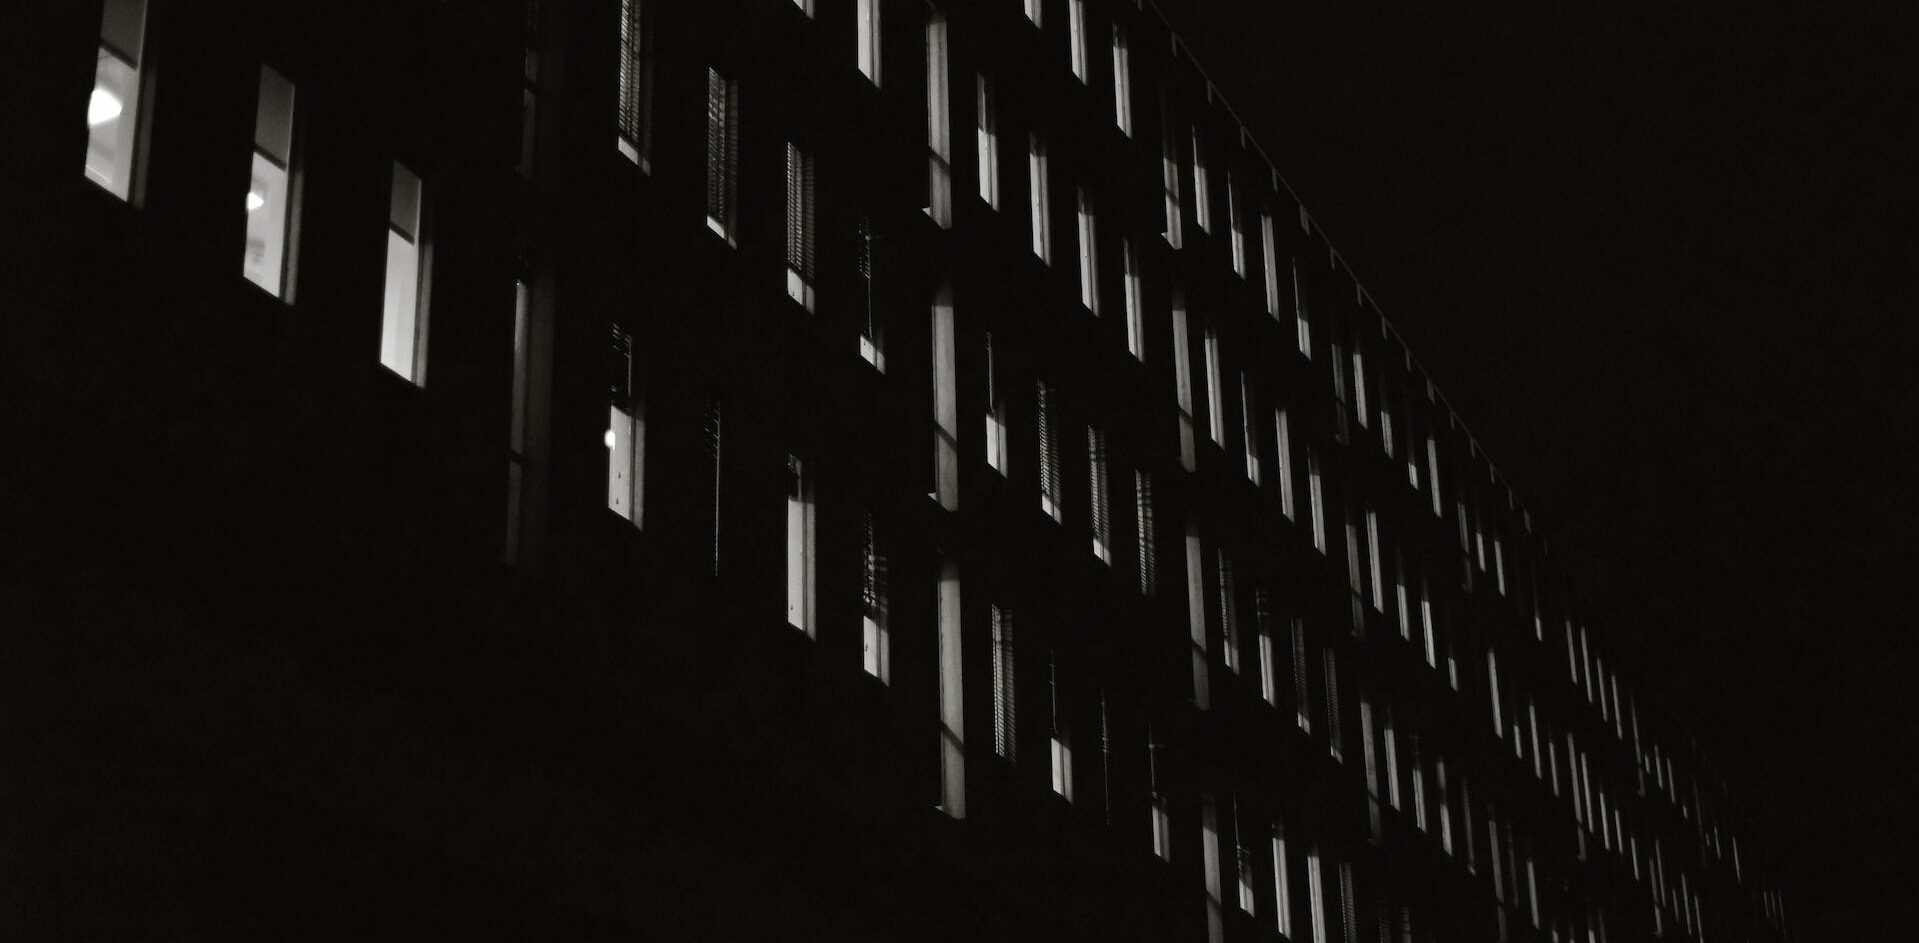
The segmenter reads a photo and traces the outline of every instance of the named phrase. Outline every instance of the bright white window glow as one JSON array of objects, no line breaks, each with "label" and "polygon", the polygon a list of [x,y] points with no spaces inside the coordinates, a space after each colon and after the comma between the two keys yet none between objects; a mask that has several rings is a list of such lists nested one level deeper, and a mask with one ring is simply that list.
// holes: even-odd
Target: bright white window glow
[{"label": "bright white window glow", "polygon": [[1042,10],[1043,0],[1024,0],[1024,9],[1028,18],[1036,27],[1042,25]]},{"label": "bright white window glow", "polygon": [[1309,848],[1307,856],[1307,878],[1309,894],[1309,911],[1312,933],[1312,943],[1328,943],[1326,917],[1323,895],[1323,879],[1320,855],[1316,844]]},{"label": "bright white window glow", "polygon": [[608,451],[608,508],[638,526],[642,524],[644,439],[645,420],[635,388],[632,336],[615,325],[612,337],[615,374],[612,378],[608,427],[603,435]]},{"label": "bright white window glow", "polygon": [[1268,313],[1277,319],[1280,315],[1279,286],[1276,257],[1276,238],[1270,213],[1262,212],[1260,218],[1263,253],[1263,268],[1265,279],[1265,296]]},{"label": "bright white window glow", "polygon": [[855,18],[858,69],[877,87],[880,83],[880,0],[857,0]]},{"label": "bright white window glow", "polygon": [[1031,215],[1032,250],[1042,261],[1050,264],[1050,222],[1048,162],[1044,140],[1035,132],[1029,135],[1029,187]]},{"label": "bright white window glow", "polygon": [[95,84],[88,97],[87,116],[89,140],[85,163],[85,176],[122,200],[131,199],[140,129],[139,106],[143,73],[142,65],[146,14],[146,0],[106,0],[103,9],[100,44],[97,50]]},{"label": "bright white window glow", "polygon": [[1132,133],[1132,121],[1130,71],[1130,58],[1126,34],[1122,25],[1116,22],[1113,26],[1113,62],[1116,124],[1123,133],[1130,137]]},{"label": "bright white window glow", "polygon": [[1375,611],[1384,612],[1384,585],[1378,521],[1376,512],[1369,506],[1365,511],[1365,521],[1370,580],[1370,602]]},{"label": "bright white window glow", "polygon": [[1282,512],[1290,521],[1295,519],[1295,511],[1292,456],[1288,412],[1282,407],[1275,410],[1276,448],[1277,453],[1279,485]]},{"label": "bright white window glow", "polygon": [[1100,429],[1089,426],[1087,431],[1089,474],[1089,493],[1092,549],[1096,557],[1110,565],[1112,561],[1109,480],[1105,435]]},{"label": "bright white window glow", "polygon": [[1123,290],[1128,352],[1138,360],[1144,361],[1144,327],[1141,297],[1141,282],[1140,262],[1137,244],[1129,236],[1122,240]]},{"label": "bright white window glow", "polygon": [[1087,33],[1085,19],[1084,0],[1068,0],[1069,10],[1069,37],[1071,68],[1074,75],[1082,82],[1087,81]]},{"label": "bright white window glow", "polygon": [[1162,167],[1164,198],[1164,225],[1163,234],[1170,246],[1175,249],[1181,248],[1183,241],[1182,231],[1183,223],[1180,188],[1180,169],[1177,150],[1178,145],[1169,103],[1162,98]]},{"label": "bright white window glow", "polygon": [[870,512],[864,522],[862,593],[863,669],[886,684],[890,678],[889,570],[887,552]]},{"label": "bright white window glow", "polygon": [[429,269],[422,261],[424,241],[421,225],[426,214],[422,180],[403,165],[395,161],[392,172],[380,357],[381,365],[421,387],[425,380]]},{"label": "bright white window glow", "polygon": [[961,590],[958,563],[950,558],[941,560],[937,595],[941,765],[941,811],[955,819],[965,819],[965,743],[963,667],[961,637]]},{"label": "bright white window glow", "polygon": [[1242,278],[1246,276],[1248,267],[1247,246],[1237,196],[1234,176],[1229,172],[1226,177],[1226,192],[1229,221],[1231,252],[1231,260],[1235,274]]},{"label": "bright white window glow", "polygon": [[1077,190],[1080,291],[1082,305],[1094,314],[1098,313],[1096,218],[1091,199],[1084,187]]},{"label": "bright white window glow", "polygon": [[1273,825],[1271,843],[1273,866],[1275,878],[1276,928],[1282,935],[1290,937],[1293,932],[1287,845],[1283,824],[1276,820]]},{"label": "bright white window glow", "polygon": [[1313,541],[1316,550],[1323,554],[1327,551],[1325,519],[1322,494],[1320,469],[1316,451],[1309,446],[1307,450],[1307,460],[1309,484],[1309,495]]},{"label": "bright white window glow", "polygon": [[1052,731],[1050,739],[1051,783],[1054,792],[1070,802],[1074,799],[1073,784],[1072,751],[1066,731],[1068,726],[1063,717],[1060,704],[1060,683],[1056,657],[1049,656],[1049,667],[1050,706]]},{"label": "bright white window glow", "polygon": [[927,74],[927,104],[929,171],[925,210],[931,219],[942,228],[950,228],[952,224],[950,105],[948,91],[947,30],[944,15],[936,11],[930,14],[925,27]]},{"label": "bright white window glow", "polygon": [[1240,374],[1241,383],[1242,430],[1246,473],[1250,481],[1256,486],[1261,483],[1261,465],[1259,453],[1256,423],[1255,398],[1250,375],[1244,373]]},{"label": "bright white window glow", "polygon": [[996,210],[999,205],[999,177],[996,104],[994,89],[989,79],[983,74],[977,74],[976,79],[977,103],[977,158],[979,197]]},{"label": "bright white window glow", "polygon": [[248,279],[278,298],[283,296],[290,199],[289,187],[292,168],[292,138],[294,115],[294,86],[269,66],[262,66],[260,72],[251,178],[246,200],[246,238],[243,272]]},{"label": "bright white window glow", "polygon": [[1196,126],[1192,133],[1195,219],[1200,229],[1205,232],[1210,232],[1211,224],[1208,173],[1204,150],[1199,131]]},{"label": "bright white window glow", "polygon": [[787,621],[811,637],[814,633],[814,618],[815,512],[812,480],[801,460],[790,454],[787,459],[786,544]]},{"label": "bright white window glow", "polygon": [[1008,454],[1008,434],[1004,396],[1000,388],[992,343],[992,337],[989,332],[985,337],[984,355],[985,359],[987,394],[986,433],[986,458],[988,465],[1003,476],[1007,474]]},{"label": "bright white window glow", "polygon": [[1221,385],[1219,343],[1216,329],[1209,322],[1204,329],[1205,374],[1209,414],[1209,433],[1214,444],[1224,446],[1225,432],[1223,409],[1223,393]]},{"label": "bright white window glow", "polygon": [[1297,259],[1289,260],[1296,327],[1298,349],[1303,356],[1310,360],[1312,355],[1311,328],[1307,301],[1303,292]]},{"label": "bright white window glow", "polygon": [[935,485],[934,497],[947,511],[956,511],[959,505],[958,420],[956,385],[954,310],[950,284],[942,282],[938,288],[932,309],[933,369],[935,389],[934,403],[936,424]]},{"label": "bright white window glow", "polygon": [[1174,359],[1182,467],[1189,472],[1197,471],[1194,440],[1193,393],[1190,362],[1189,315],[1181,292],[1175,287],[1172,300],[1173,350]]}]

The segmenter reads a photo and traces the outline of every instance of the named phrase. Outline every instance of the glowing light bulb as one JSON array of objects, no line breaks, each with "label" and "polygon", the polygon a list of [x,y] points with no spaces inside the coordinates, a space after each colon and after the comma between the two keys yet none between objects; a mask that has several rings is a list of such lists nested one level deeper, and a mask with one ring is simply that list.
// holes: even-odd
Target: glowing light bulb
[{"label": "glowing light bulb", "polygon": [[616,434],[614,430],[610,428],[604,432],[603,441],[606,448],[610,449],[614,448],[616,441]]},{"label": "glowing light bulb", "polygon": [[265,204],[264,198],[256,191],[250,190],[246,197],[246,209],[249,213],[255,211]]},{"label": "glowing light bulb", "polygon": [[90,127],[97,126],[116,119],[123,112],[123,105],[120,99],[104,88],[96,87],[91,93],[88,106],[87,119]]}]

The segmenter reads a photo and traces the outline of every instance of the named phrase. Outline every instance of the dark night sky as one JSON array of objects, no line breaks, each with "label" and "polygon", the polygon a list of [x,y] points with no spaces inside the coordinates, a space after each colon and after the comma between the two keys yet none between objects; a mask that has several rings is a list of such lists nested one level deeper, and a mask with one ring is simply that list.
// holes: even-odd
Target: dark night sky
[{"label": "dark night sky", "polygon": [[1787,889],[1789,926],[1798,940],[1909,940],[1919,919],[1913,802],[1919,802],[1912,609],[1916,390],[1910,321],[1919,311],[1919,146],[1915,146],[1919,22],[1803,5],[1791,12],[1727,5],[1654,9],[1289,4],[1263,0],[1161,0],[1159,5],[1552,538],[1555,552],[1640,654],[1639,674],[1677,709],[1727,775]]}]

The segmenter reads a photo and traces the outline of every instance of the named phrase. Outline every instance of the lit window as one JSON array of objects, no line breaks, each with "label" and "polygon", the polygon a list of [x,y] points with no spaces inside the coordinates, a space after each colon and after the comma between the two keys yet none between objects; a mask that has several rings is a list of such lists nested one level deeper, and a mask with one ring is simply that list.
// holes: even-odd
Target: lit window
[{"label": "lit window", "polygon": [[999,383],[997,363],[995,358],[991,333],[985,335],[984,357],[987,392],[986,435],[986,459],[989,466],[1004,476],[1008,471],[1008,437],[1005,400]]},{"label": "lit window", "polygon": [[855,17],[858,69],[877,87],[880,83],[880,55],[881,41],[880,18],[880,0],[857,0]]},{"label": "lit window", "polygon": [[883,374],[886,366],[883,314],[874,297],[875,266],[874,261],[874,237],[869,218],[861,213],[855,242],[857,283],[860,296],[858,301],[863,313],[860,334],[860,355]]},{"label": "lit window", "polygon": [[940,564],[937,603],[941,763],[941,811],[955,819],[965,819],[965,776],[964,697],[961,619],[960,575],[957,562],[945,557]]},{"label": "lit window", "polygon": [[642,523],[644,440],[645,420],[635,378],[633,340],[631,333],[613,325],[612,336],[609,424],[604,437],[608,450],[607,497],[609,509],[639,527]]},{"label": "lit window", "polygon": [[1170,115],[1170,103],[1163,100],[1162,145],[1162,167],[1164,198],[1164,225],[1163,234],[1173,249],[1180,249],[1183,241],[1182,232],[1183,222],[1180,189],[1180,170],[1177,148],[1178,144],[1173,121]]},{"label": "lit window", "polygon": [[1355,402],[1359,425],[1364,428],[1369,426],[1368,386],[1365,372],[1364,349],[1364,341],[1362,337],[1353,337],[1351,356]]},{"label": "lit window", "polygon": [[1222,662],[1229,671],[1237,672],[1239,668],[1239,625],[1235,574],[1231,560],[1223,546],[1216,550],[1216,579],[1222,646]]},{"label": "lit window", "polygon": [[650,170],[650,130],[653,63],[650,6],[645,0],[621,0],[620,53],[618,82],[619,102],[617,145],[619,152],[644,170]]},{"label": "lit window", "polygon": [[814,308],[814,242],[815,212],[814,207],[815,173],[813,157],[789,142],[786,147],[786,224],[787,290],[790,296],[810,313]]},{"label": "lit window", "polygon": [[1024,0],[1024,9],[1028,18],[1036,27],[1042,25],[1042,10],[1043,0]]},{"label": "lit window", "polygon": [[1174,359],[1182,467],[1189,472],[1197,470],[1194,440],[1194,401],[1190,359],[1189,318],[1182,293],[1175,287],[1172,298],[1173,354]]},{"label": "lit window", "polygon": [[1069,20],[1069,50],[1072,73],[1082,82],[1087,81],[1088,55],[1084,0],[1068,0]]},{"label": "lit window", "polygon": [[1273,602],[1267,589],[1260,587],[1255,596],[1258,639],[1258,666],[1261,698],[1270,705],[1277,706],[1277,688],[1276,659],[1272,632],[1275,616],[1273,612]]},{"label": "lit window", "polygon": [[1238,896],[1238,907],[1249,916],[1256,914],[1256,896],[1254,886],[1254,862],[1251,848],[1245,844],[1244,839],[1247,830],[1244,815],[1234,800],[1234,839]]},{"label": "lit window", "polygon": [[1210,232],[1211,228],[1210,199],[1206,155],[1198,128],[1194,127],[1192,134],[1195,219],[1198,226],[1203,232]]},{"label": "lit window", "polygon": [[862,597],[863,669],[884,683],[890,680],[889,567],[887,552],[870,511],[864,517],[862,564]]},{"label": "lit window", "polygon": [[1280,934],[1290,938],[1293,932],[1287,841],[1282,820],[1275,819],[1272,828],[1271,841],[1273,868],[1275,879],[1276,927]]},{"label": "lit window", "polygon": [[1029,186],[1031,217],[1032,247],[1034,254],[1044,262],[1050,264],[1050,218],[1048,161],[1044,141],[1036,132],[1029,135]]},{"label": "lit window", "polygon": [[1294,477],[1288,411],[1283,407],[1276,407],[1275,414],[1276,447],[1280,496],[1282,512],[1288,520],[1295,520]]},{"label": "lit window", "polygon": [[1151,829],[1153,853],[1163,861],[1171,861],[1171,836],[1169,804],[1159,785],[1162,744],[1158,743],[1149,726],[1148,737],[1149,783],[1151,814]]},{"label": "lit window", "polygon": [[1375,611],[1384,612],[1384,585],[1377,513],[1369,506],[1365,512],[1366,539],[1370,578],[1370,601]]},{"label": "lit window", "polygon": [[1226,192],[1230,234],[1231,260],[1235,273],[1242,278],[1246,277],[1248,267],[1247,246],[1237,196],[1234,176],[1228,172],[1226,179]]},{"label": "lit window", "polygon": [[1130,73],[1130,58],[1126,34],[1122,25],[1116,22],[1113,26],[1113,62],[1116,124],[1123,133],[1130,136],[1132,132],[1132,119]]},{"label": "lit window", "polygon": [[1219,943],[1223,940],[1222,883],[1216,802],[1211,794],[1202,795],[1201,819],[1202,831],[1203,881],[1206,899],[1209,943]]},{"label": "lit window", "polygon": [[786,546],[787,617],[789,624],[813,637],[814,631],[815,504],[813,480],[799,457],[788,455],[787,460]]},{"label": "lit window", "polygon": [[925,29],[927,73],[927,114],[929,159],[928,186],[924,208],[930,218],[942,228],[950,228],[952,221],[951,167],[952,159],[946,21],[943,14],[934,11],[929,14]]},{"label": "lit window", "polygon": [[1337,760],[1343,760],[1343,704],[1339,691],[1339,675],[1336,649],[1329,646],[1322,650],[1324,677],[1325,714],[1329,753]]},{"label": "lit window", "polygon": [[999,205],[999,169],[997,151],[997,123],[995,91],[989,79],[982,73],[976,76],[977,96],[977,155],[979,196],[989,206],[997,209]]},{"label": "lit window", "polygon": [[1013,763],[1017,756],[1015,661],[1014,636],[1010,611],[994,604],[990,609],[992,656],[992,677],[995,753]]},{"label": "lit window", "polygon": [[1309,483],[1309,500],[1314,548],[1324,555],[1327,549],[1325,521],[1320,471],[1317,453],[1311,446],[1307,447],[1307,467]]},{"label": "lit window", "polygon": [[1318,846],[1315,844],[1310,846],[1307,855],[1307,878],[1309,894],[1309,910],[1312,933],[1312,943],[1328,943],[1321,862]]},{"label": "lit window", "polygon": [[813,5],[813,0],[794,0],[797,7],[808,17],[812,17],[814,12]]},{"label": "lit window", "polygon": [[1255,399],[1251,377],[1243,372],[1240,376],[1241,382],[1242,432],[1245,457],[1245,465],[1247,477],[1256,486],[1261,483],[1261,466],[1259,454],[1255,415]]},{"label": "lit window", "polygon": [[427,216],[422,181],[411,171],[396,161],[392,169],[380,359],[383,366],[421,387],[425,379],[430,253],[426,252],[422,223]]},{"label": "lit window", "polygon": [[1144,327],[1141,297],[1141,265],[1137,246],[1131,237],[1124,237],[1122,243],[1123,286],[1128,352],[1138,359],[1144,361]]},{"label": "lit window", "polygon": [[1084,187],[1077,190],[1080,293],[1082,305],[1094,314],[1098,314],[1098,298],[1095,214],[1091,199]]},{"label": "lit window", "polygon": [[1185,537],[1186,596],[1188,612],[1189,641],[1193,678],[1194,705],[1202,711],[1210,707],[1210,666],[1205,609],[1205,593],[1203,575],[1203,545],[1195,521],[1188,519]]},{"label": "lit window", "polygon": [[1290,619],[1294,701],[1297,724],[1302,731],[1310,734],[1312,730],[1311,712],[1310,681],[1308,669],[1308,646],[1304,621],[1300,616]]},{"label": "lit window", "polygon": [[1070,803],[1073,799],[1073,780],[1072,757],[1068,727],[1060,706],[1061,697],[1057,657],[1049,652],[1048,674],[1049,680],[1051,727],[1050,749],[1051,763],[1052,790]]},{"label": "lit window", "polygon": [[1135,470],[1135,497],[1138,540],[1139,586],[1142,595],[1151,596],[1156,593],[1156,540],[1152,485],[1150,474],[1143,469]]},{"label": "lit window", "polygon": [[1215,444],[1224,446],[1226,432],[1223,405],[1223,391],[1221,386],[1219,344],[1217,333],[1213,325],[1209,322],[1204,329],[1205,374],[1209,414],[1209,434]]},{"label": "lit window", "polygon": [[1098,429],[1089,425],[1087,432],[1089,473],[1089,490],[1091,535],[1093,552],[1101,561],[1110,565],[1112,557],[1111,545],[1110,501],[1105,435]]},{"label": "lit window", "polygon": [[1426,438],[1427,476],[1430,487],[1432,512],[1437,517],[1442,515],[1442,499],[1438,470],[1439,462],[1437,442],[1433,434],[1429,431]]},{"label": "lit window", "polygon": [[1054,430],[1056,393],[1043,380],[1037,386],[1036,411],[1037,453],[1039,457],[1040,502],[1042,511],[1057,522],[1062,518],[1061,477],[1059,443]]},{"label": "lit window", "polygon": [[1302,286],[1297,259],[1289,261],[1296,327],[1298,349],[1303,356],[1310,359],[1312,355],[1311,328],[1307,302]]},{"label": "lit window", "polygon": [[956,383],[954,311],[950,284],[943,281],[938,287],[932,308],[933,371],[935,390],[934,401],[936,425],[935,482],[934,498],[948,511],[956,511],[959,505],[958,424]]},{"label": "lit window", "polygon": [[1280,317],[1280,295],[1279,276],[1277,271],[1276,240],[1271,215],[1267,212],[1262,212],[1260,218],[1263,258],[1263,269],[1265,280],[1265,297],[1268,313],[1275,318]]},{"label": "lit window", "polygon": [[262,65],[256,107],[256,121],[250,183],[246,198],[246,240],[243,271],[247,278],[276,297],[283,297],[288,287],[285,279],[291,203],[291,188],[296,181],[293,163],[294,86],[272,67]]},{"label": "lit window", "polygon": [[134,185],[140,149],[144,42],[147,6],[145,0],[106,0],[103,7],[95,80],[87,104],[88,146],[85,162],[85,176],[122,200],[138,201]]},{"label": "lit window", "polygon": [[732,245],[735,239],[735,232],[739,130],[738,125],[738,90],[736,82],[723,76],[717,69],[708,69],[707,126],[707,180],[706,223],[711,230]]}]

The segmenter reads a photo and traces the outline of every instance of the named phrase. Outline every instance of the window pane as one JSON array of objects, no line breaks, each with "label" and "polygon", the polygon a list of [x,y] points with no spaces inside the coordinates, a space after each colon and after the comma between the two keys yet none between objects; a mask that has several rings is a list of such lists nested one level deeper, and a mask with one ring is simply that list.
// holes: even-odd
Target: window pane
[{"label": "window pane", "polygon": [[95,84],[88,102],[89,143],[85,166],[86,176],[121,199],[129,198],[136,143],[139,75],[136,69],[103,47],[98,52]]},{"label": "window pane", "polygon": [[291,149],[295,87],[274,69],[262,65],[256,111],[255,146],[283,164],[289,160]]},{"label": "window pane", "polygon": [[288,199],[288,173],[257,151],[253,154],[251,183],[246,198],[246,241],[243,271],[247,278],[277,297],[281,294]]},{"label": "window pane", "polygon": [[386,279],[384,301],[380,358],[382,365],[411,381],[416,381],[415,360],[416,317],[418,297],[418,248],[414,243],[390,228],[387,235]]}]

